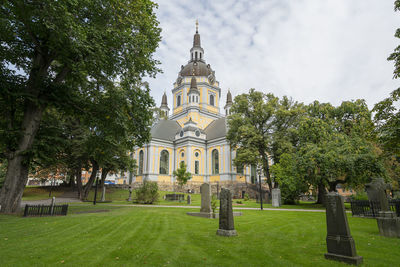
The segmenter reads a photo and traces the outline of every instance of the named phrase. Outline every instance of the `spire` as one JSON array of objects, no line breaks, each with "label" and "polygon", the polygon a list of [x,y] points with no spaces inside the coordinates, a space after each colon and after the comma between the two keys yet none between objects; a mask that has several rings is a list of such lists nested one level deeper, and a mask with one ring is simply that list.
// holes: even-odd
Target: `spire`
[{"label": "spire", "polygon": [[227,97],[227,99],[225,107],[224,106],[225,111],[225,115],[227,116],[231,114],[230,110],[233,104],[232,100],[232,96],[230,90],[228,90]]},{"label": "spire", "polygon": [[168,106],[167,101],[167,97],[165,91],[162,97],[162,99],[161,106],[165,106],[163,105]]},{"label": "spire", "polygon": [[204,55],[204,51],[202,47],[201,46],[200,35],[198,31],[198,20],[196,20],[196,32],[194,36],[193,42],[193,46],[190,51],[191,57],[191,61],[204,61],[203,57]]},{"label": "spire", "polygon": [[193,47],[201,47],[200,36],[200,34],[198,32],[198,20],[196,20],[196,32],[194,36]]},{"label": "spire", "polygon": [[234,103],[232,101],[232,96],[230,91],[228,88],[227,98],[226,105]]},{"label": "spire", "polygon": [[168,116],[168,113],[170,109],[169,108],[167,102],[167,96],[165,92],[164,93],[162,97],[162,101],[161,103],[160,110],[165,114],[163,115]]}]

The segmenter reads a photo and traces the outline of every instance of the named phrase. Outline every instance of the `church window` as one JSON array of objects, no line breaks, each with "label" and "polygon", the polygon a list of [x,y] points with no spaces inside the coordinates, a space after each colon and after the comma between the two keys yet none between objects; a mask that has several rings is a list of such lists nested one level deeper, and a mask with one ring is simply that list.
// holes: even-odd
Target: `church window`
[{"label": "church window", "polygon": [[197,60],[198,56],[197,52],[195,52],[195,60]]},{"label": "church window", "polygon": [[195,163],[195,174],[199,174],[199,161],[196,160]]},{"label": "church window", "polygon": [[177,97],[177,106],[180,106],[181,104],[181,97],[179,94]]},{"label": "church window", "polygon": [[196,100],[197,104],[199,101],[198,100],[198,96],[196,96]]},{"label": "church window", "polygon": [[160,155],[160,162],[159,173],[162,174],[168,174],[169,172],[169,154],[167,150],[163,150]]},{"label": "church window", "polygon": [[191,58],[193,61],[193,51],[191,54]]},{"label": "church window", "polygon": [[189,103],[191,103],[191,97],[189,97]]},{"label": "church window", "polygon": [[199,155],[199,153],[197,152],[195,152],[195,157],[198,157]]},{"label": "church window", "polygon": [[142,149],[139,153],[139,163],[138,174],[141,175],[143,174],[144,157],[144,153]]},{"label": "church window", "polygon": [[200,131],[198,130],[197,131],[196,129],[195,134],[198,138],[200,135]]},{"label": "church window", "polygon": [[212,152],[212,174],[219,174],[219,159],[218,150],[216,149],[215,148]]},{"label": "church window", "polygon": [[243,165],[239,165],[238,167],[237,165],[237,173],[239,174],[243,174],[244,172],[244,166]]},{"label": "church window", "polygon": [[181,157],[184,157],[184,152],[182,152],[181,155]]},{"label": "church window", "polygon": [[210,104],[210,105],[214,106],[214,95],[211,94],[210,97],[210,102],[209,100]]},{"label": "church window", "polygon": [[202,59],[202,53],[200,53],[200,59]]}]

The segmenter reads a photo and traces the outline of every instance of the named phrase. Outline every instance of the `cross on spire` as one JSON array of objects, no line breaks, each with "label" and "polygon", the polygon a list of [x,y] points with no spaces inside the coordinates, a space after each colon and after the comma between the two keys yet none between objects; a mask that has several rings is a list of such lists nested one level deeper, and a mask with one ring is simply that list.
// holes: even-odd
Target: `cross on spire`
[{"label": "cross on spire", "polygon": [[196,33],[198,33],[198,28],[199,22],[198,24],[198,19],[196,19]]}]

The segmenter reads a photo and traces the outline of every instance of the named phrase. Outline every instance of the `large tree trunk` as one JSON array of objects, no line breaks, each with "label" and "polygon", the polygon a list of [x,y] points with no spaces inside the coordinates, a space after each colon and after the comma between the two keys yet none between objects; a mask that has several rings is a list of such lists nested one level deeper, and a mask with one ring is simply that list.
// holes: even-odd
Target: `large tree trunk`
[{"label": "large tree trunk", "polygon": [[96,178],[98,170],[99,170],[99,166],[97,162],[95,160],[91,159],[92,167],[92,172],[88,182],[87,182],[83,188],[83,191],[81,196],[81,200],[87,200],[87,198],[94,182]]},{"label": "large tree trunk", "polygon": [[316,204],[317,202],[317,204],[321,204],[325,205],[325,199],[326,189],[324,184],[323,183],[319,183],[321,184],[318,184],[318,196]]},{"label": "large tree trunk", "polygon": [[33,141],[39,128],[43,113],[43,109],[33,103],[29,103],[24,113],[24,116],[22,124],[22,136],[19,142],[17,150],[9,154],[8,159],[8,163],[5,181],[0,193],[0,197],[1,213],[13,213],[18,210],[24,189],[28,179],[29,166],[30,156],[25,153],[32,148]]}]

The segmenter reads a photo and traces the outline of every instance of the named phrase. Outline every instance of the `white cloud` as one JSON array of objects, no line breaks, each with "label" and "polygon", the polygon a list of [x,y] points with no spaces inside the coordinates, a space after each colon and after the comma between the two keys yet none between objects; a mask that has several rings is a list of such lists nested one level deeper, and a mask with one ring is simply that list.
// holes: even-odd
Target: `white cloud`
[{"label": "white cloud", "polygon": [[372,0],[313,0],[291,1],[287,0],[251,1],[242,0],[208,1],[187,1],[169,0],[159,1],[158,18],[161,24],[163,40],[156,54],[156,58],[162,62],[163,73],[157,75],[156,79],[149,81],[156,104],[160,104],[163,91],[167,92],[169,103],[171,103],[171,90],[181,66],[187,63],[195,29],[195,20],[199,18],[202,46],[205,50],[205,58],[215,71],[225,99],[226,93],[229,87],[234,95],[247,92],[250,87],[280,96],[288,95],[299,101],[307,103],[316,100],[337,105],[346,100],[364,98],[370,106],[388,96],[391,91],[398,87],[399,82],[392,79],[393,63],[385,60],[399,42],[394,36],[395,29],[400,27],[400,13],[394,13],[392,1]]}]

